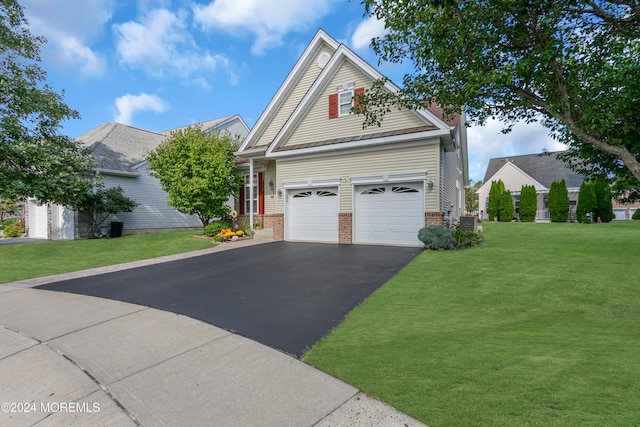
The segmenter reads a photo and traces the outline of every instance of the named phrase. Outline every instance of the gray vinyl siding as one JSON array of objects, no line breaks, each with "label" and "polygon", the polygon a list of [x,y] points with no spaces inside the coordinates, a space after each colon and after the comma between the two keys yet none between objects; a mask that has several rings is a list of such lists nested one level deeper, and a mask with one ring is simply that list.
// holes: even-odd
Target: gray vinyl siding
[{"label": "gray vinyl siding", "polygon": [[[276,186],[277,181],[276,170],[276,165],[275,161],[269,161],[265,172],[264,179],[265,184],[264,186],[265,190],[264,201],[264,205],[265,213],[274,213],[276,210],[277,193]],[[273,191],[269,186],[270,181],[274,183]]]},{"label": "gray vinyl siding", "polygon": [[201,222],[196,216],[183,214],[169,206],[167,202],[167,194],[162,189],[159,181],[148,174],[146,164],[136,170],[142,175],[138,177],[125,177],[109,175],[103,175],[105,187],[121,186],[125,195],[140,204],[130,213],[117,213],[117,219],[123,221],[125,230],[146,230],[174,228],[182,228],[201,227]]},{"label": "gray vinyl siding", "polygon": [[464,203],[464,186],[462,172],[462,167],[460,159],[456,151],[451,151],[447,152],[441,151],[441,178],[442,182],[441,195],[441,210],[444,212],[451,212],[454,218],[457,218],[464,213],[465,208]]},{"label": "gray vinyl siding", "polygon": [[[431,145],[426,140],[423,146],[391,149],[306,159],[300,159],[288,161],[278,160],[278,188],[283,190],[283,182],[313,179],[340,179],[340,212],[352,212],[352,190],[351,177],[383,174],[406,173],[427,171],[427,181],[431,178],[434,182],[434,188],[426,191],[426,211],[437,211],[439,202],[438,195],[437,175],[439,166],[438,158],[440,145],[438,140],[433,140]],[[281,198],[276,195],[276,212],[282,213],[284,209],[284,194]]]},{"label": "gray vinyl siding", "polygon": [[385,115],[381,127],[373,126],[363,129],[364,118],[360,115],[350,115],[329,119],[329,95],[338,93],[337,86],[343,83],[354,82],[357,89],[363,87],[368,90],[373,82],[370,78],[358,70],[349,60],[345,60],[336,74],[316,100],[313,105],[291,135],[285,142],[284,146],[328,140],[336,138],[348,137],[378,133],[382,131],[388,131],[423,126],[430,123],[420,119],[412,112],[405,110],[399,111],[395,110]]},{"label": "gray vinyl siding", "polygon": [[299,79],[295,84],[291,92],[281,106],[276,106],[277,110],[274,117],[270,121],[267,126],[254,145],[255,147],[267,145],[271,143],[275,137],[314,82],[322,70],[316,63],[318,57],[321,53],[326,52],[333,55],[333,51],[328,46],[324,45],[311,60]]},{"label": "gray vinyl siding", "polygon": [[239,137],[242,142],[248,133],[246,128],[240,119],[236,118],[230,122],[224,127],[224,131],[228,131],[230,135]]}]

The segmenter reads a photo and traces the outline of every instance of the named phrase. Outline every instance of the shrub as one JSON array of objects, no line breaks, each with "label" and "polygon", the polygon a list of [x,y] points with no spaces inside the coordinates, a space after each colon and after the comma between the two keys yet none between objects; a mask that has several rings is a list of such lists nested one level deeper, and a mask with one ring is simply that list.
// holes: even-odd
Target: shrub
[{"label": "shrub", "polygon": [[451,249],[455,247],[456,241],[452,235],[450,228],[432,225],[427,227],[420,229],[418,233],[418,239],[424,243],[426,249],[440,250],[441,249]]},{"label": "shrub", "polygon": [[500,222],[512,222],[514,215],[514,208],[513,199],[510,191],[506,189],[500,196],[500,204],[498,216]]},{"label": "shrub", "polygon": [[18,237],[25,233],[25,223],[24,219],[8,219],[3,222],[3,229],[5,237]]},{"label": "shrub", "polygon": [[640,208],[636,209],[633,215],[632,214],[632,219],[635,220],[640,220]]},{"label": "shrub", "polygon": [[456,247],[461,248],[475,246],[482,242],[482,234],[470,231],[463,230],[459,227],[453,230],[452,235],[456,242]]},{"label": "shrub", "polygon": [[224,229],[230,228],[229,227],[229,223],[223,220],[219,220],[210,223],[205,226],[203,234],[210,237],[214,236],[218,234]]},{"label": "shrub", "polygon": [[609,222],[613,220],[614,216],[612,204],[612,198],[611,189],[609,183],[602,178],[598,178],[594,183],[594,187],[596,203],[596,207],[594,215],[594,220],[599,218],[601,222]]},{"label": "shrub", "polygon": [[499,217],[501,199],[504,192],[504,183],[500,180],[498,181],[492,181],[489,196],[487,211],[488,217],[490,221],[493,221],[494,219]]},{"label": "shrub", "polygon": [[566,185],[566,181],[564,179],[552,182],[548,196],[548,206],[551,222],[566,222],[568,219],[569,208],[570,204]]},{"label": "shrub", "polygon": [[578,202],[576,212],[578,222],[584,223],[588,223],[592,221],[592,216],[588,218],[587,213],[592,215],[596,208],[596,200],[595,193],[592,182],[583,181],[580,187]]},{"label": "shrub", "polygon": [[519,216],[521,221],[528,222],[533,222],[535,219],[537,211],[537,194],[534,185],[524,185],[521,190],[520,201]]}]

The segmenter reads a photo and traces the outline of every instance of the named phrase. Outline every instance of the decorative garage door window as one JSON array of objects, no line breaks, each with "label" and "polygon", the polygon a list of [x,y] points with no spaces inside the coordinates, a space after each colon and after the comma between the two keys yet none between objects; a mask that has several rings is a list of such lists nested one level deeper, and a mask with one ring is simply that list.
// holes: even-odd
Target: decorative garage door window
[{"label": "decorative garage door window", "polygon": [[300,198],[309,197],[313,194],[312,193],[311,191],[303,191],[305,192],[300,192],[293,195],[294,198]]},{"label": "decorative garage door window", "polygon": [[392,186],[392,192],[395,193],[416,193],[420,192],[418,190],[414,188],[404,187],[398,187],[394,186],[393,188]]},{"label": "decorative garage door window", "polygon": [[317,194],[319,197],[332,197],[336,196],[337,198],[337,194],[335,192],[320,190],[319,191],[318,189]]},{"label": "decorative garage door window", "polygon": [[372,188],[364,191],[360,194],[366,195],[367,194],[380,194],[385,193],[386,190],[385,187],[375,187],[377,188]]}]

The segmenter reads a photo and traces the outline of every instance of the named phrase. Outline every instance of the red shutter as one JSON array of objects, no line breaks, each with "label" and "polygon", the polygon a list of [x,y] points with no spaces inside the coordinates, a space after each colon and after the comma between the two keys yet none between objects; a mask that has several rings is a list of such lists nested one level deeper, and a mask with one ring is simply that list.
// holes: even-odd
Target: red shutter
[{"label": "red shutter", "polygon": [[244,179],[243,177],[243,181],[240,187],[239,196],[239,214],[242,215],[245,213],[245,199],[244,195],[245,191]]},{"label": "red shutter", "polygon": [[258,214],[264,214],[264,201],[265,203],[264,196],[264,173],[259,173],[258,176]]},{"label": "red shutter", "polygon": [[360,114],[363,112],[360,108],[360,104],[358,101],[359,95],[364,96],[365,89],[363,88],[356,88],[354,91],[354,111],[356,114]]},{"label": "red shutter", "polygon": [[338,94],[333,94],[329,95],[329,119],[336,118],[338,117],[339,111],[339,107]]}]

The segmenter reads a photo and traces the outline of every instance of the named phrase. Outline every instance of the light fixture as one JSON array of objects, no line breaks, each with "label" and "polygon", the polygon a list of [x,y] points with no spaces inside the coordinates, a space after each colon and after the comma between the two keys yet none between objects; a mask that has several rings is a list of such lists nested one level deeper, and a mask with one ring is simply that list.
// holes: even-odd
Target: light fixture
[{"label": "light fixture", "polygon": [[434,184],[432,180],[429,180],[427,184],[428,188],[431,189],[432,189]]},{"label": "light fixture", "polygon": [[271,179],[268,184],[269,186],[269,188],[273,188],[274,187],[274,183]]},{"label": "light fixture", "polygon": [[282,197],[282,190],[280,189],[278,189],[277,194],[278,192],[278,197]]}]

